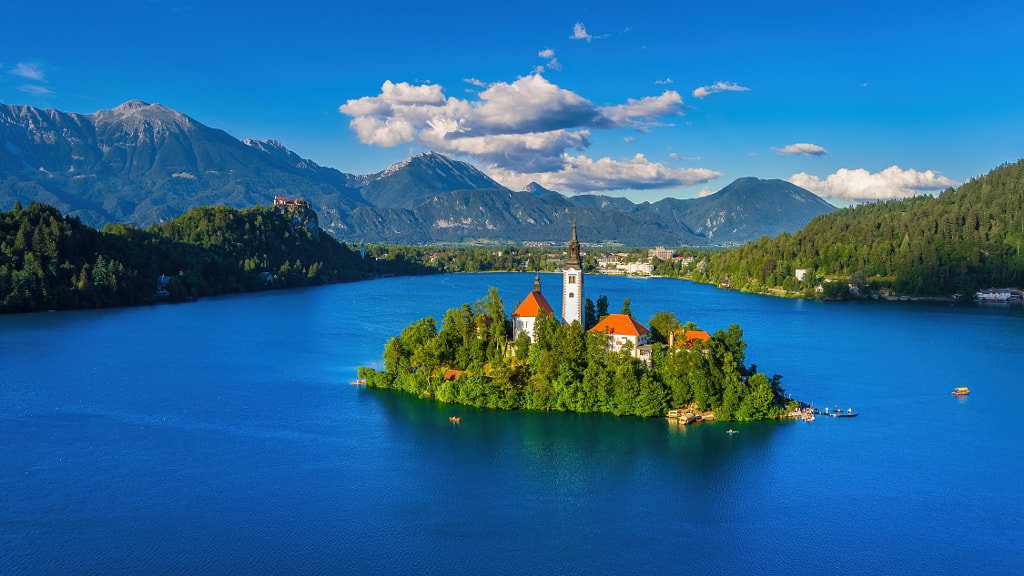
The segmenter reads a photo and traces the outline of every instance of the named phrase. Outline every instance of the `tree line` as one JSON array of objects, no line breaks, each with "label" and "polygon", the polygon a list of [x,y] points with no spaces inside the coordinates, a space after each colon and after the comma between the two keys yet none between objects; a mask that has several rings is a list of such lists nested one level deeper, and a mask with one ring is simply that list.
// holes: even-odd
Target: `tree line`
[{"label": "tree line", "polygon": [[[420,265],[361,258],[358,252],[322,233],[315,237],[305,226],[295,225],[290,216],[263,206],[241,210],[228,206],[196,208],[172,220],[143,229],[126,224],[110,224],[98,231],[46,204],[32,202],[24,208],[18,202],[12,210],[0,214],[0,313],[126,306],[162,300],[177,301],[224,293],[360,280],[386,273],[400,274],[429,273],[436,270]],[[158,296],[158,281],[162,289]]]},{"label": "tree line", "polygon": [[[506,410],[522,409],[594,412],[651,417],[665,415],[670,408],[692,406],[703,411],[712,410],[720,420],[752,420],[779,417],[785,399],[780,376],[769,377],[744,366],[746,347],[738,324],[688,348],[662,350],[660,343],[653,347],[651,367],[634,358],[628,345],[620,352],[610,352],[606,335],[589,332],[578,322],[563,324],[556,317],[544,314],[537,318],[535,343],[524,333],[510,343],[511,324],[495,287],[484,300],[448,310],[439,325],[431,316],[417,321],[386,342],[383,371],[360,367],[359,375],[369,386],[399,390],[443,402]],[[671,313],[658,312],[659,338],[683,327]]]},{"label": "tree line", "polygon": [[[937,195],[857,205],[817,217],[796,234],[784,233],[773,239],[765,237],[735,249],[712,252],[684,252],[695,257],[693,264],[683,266],[673,262],[659,262],[654,273],[671,277],[682,277],[751,292],[782,290],[794,295],[840,298],[851,297],[850,285],[860,294],[884,289],[900,295],[947,296],[956,293],[969,295],[985,287],[1018,287],[1024,285],[1024,257],[1021,252],[1024,235],[1024,160],[1001,166],[985,175]],[[800,268],[808,271],[801,281],[795,273]],[[821,284],[824,292],[814,290]]]}]

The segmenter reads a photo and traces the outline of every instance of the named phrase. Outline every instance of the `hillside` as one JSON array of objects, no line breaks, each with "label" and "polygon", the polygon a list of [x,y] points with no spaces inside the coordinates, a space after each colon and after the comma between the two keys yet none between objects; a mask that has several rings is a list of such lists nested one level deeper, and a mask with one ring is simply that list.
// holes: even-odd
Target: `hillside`
[{"label": "hillside", "polygon": [[230,207],[200,207],[147,230],[123,224],[110,225],[99,231],[46,205],[35,203],[0,213],[0,313],[124,306],[164,300],[177,301],[224,293],[359,280],[382,273],[405,274],[431,272],[422,266],[365,259],[334,239],[295,223],[292,214],[270,208],[237,209]]},{"label": "hillside", "polygon": [[[820,283],[815,276],[838,280],[825,286],[846,288],[850,282],[859,288],[886,288],[903,295],[932,295],[971,294],[981,287],[1024,287],[1024,256],[1020,253],[1024,239],[1024,160],[998,167],[986,175],[965,183],[958,189],[949,189],[936,197],[926,196],[851,207],[815,218],[799,232],[766,239],[711,256],[702,270],[694,270],[695,279],[722,284],[726,278],[733,288],[759,291],[773,287],[796,291],[811,290]],[[795,270],[799,268],[810,270],[803,283],[796,279]],[[844,297],[844,290],[832,290],[834,297]]]},{"label": "hillside", "polygon": [[0,103],[0,208],[40,201],[97,228],[113,222],[145,226],[171,219],[197,206],[224,205],[245,208],[269,204],[274,196],[306,199],[319,214],[320,226],[338,239],[353,242],[462,243],[481,239],[511,243],[552,240],[575,217],[593,233],[586,241],[639,245],[727,245],[799,228],[811,218],[834,208],[804,190],[782,182],[743,179],[706,198],[635,204],[627,199],[585,195],[570,197],[534,185],[522,192],[509,191],[472,165],[434,153],[420,154],[373,174],[351,175],[304,159],[274,140],[240,140],[167,107],[134,100],[112,109],[84,115]]}]

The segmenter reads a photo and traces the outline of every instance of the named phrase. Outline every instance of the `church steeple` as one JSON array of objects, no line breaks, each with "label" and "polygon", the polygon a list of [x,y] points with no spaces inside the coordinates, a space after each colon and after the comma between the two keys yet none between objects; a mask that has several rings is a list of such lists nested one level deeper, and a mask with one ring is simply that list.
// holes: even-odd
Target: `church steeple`
[{"label": "church steeple", "polygon": [[584,280],[583,267],[580,250],[580,243],[577,236],[576,221],[574,216],[572,238],[568,245],[568,256],[562,272],[563,276],[563,288],[562,311],[563,321],[567,324],[577,321],[583,324],[583,284]]},{"label": "church steeple", "polygon": [[534,292],[540,292],[541,288],[539,274],[537,274],[535,278],[534,287]]},{"label": "church steeple", "polygon": [[582,262],[580,252],[580,245],[577,236],[576,220],[574,216],[572,238],[568,246],[568,265],[574,265],[577,269],[582,269]]}]

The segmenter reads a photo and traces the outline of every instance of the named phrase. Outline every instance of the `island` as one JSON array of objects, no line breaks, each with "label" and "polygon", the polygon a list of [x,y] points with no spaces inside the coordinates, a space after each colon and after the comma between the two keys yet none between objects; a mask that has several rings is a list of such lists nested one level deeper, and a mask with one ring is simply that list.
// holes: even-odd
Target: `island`
[{"label": "island", "polygon": [[386,342],[383,371],[361,366],[357,375],[370,387],[398,390],[441,402],[507,410],[551,410],[656,417],[687,413],[711,415],[717,420],[740,421],[779,418],[799,408],[799,403],[786,399],[779,374],[770,377],[757,371],[756,365],[747,366],[742,329],[737,325],[709,334],[692,323],[684,325],[670,312],[657,312],[649,328],[633,318],[627,298],[620,314],[607,314],[607,297],[600,297],[597,306],[584,297],[584,278],[575,224],[567,264],[563,270],[562,319],[558,318],[542,293],[538,275],[532,290],[508,317],[497,289],[492,287],[484,299],[448,310],[439,325],[432,316],[417,320]]}]

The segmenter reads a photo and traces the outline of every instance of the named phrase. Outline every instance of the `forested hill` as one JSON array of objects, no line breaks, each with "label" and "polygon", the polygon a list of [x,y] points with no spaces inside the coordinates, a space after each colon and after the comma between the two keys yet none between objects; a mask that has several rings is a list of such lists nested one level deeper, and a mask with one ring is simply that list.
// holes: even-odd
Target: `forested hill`
[{"label": "forested hill", "polygon": [[223,293],[358,280],[383,273],[406,274],[425,273],[431,270],[416,264],[368,260],[325,234],[314,235],[304,226],[296,225],[290,215],[262,207],[240,210],[229,207],[202,207],[147,230],[124,224],[108,225],[101,232],[45,204],[31,203],[24,210],[20,205],[0,215],[0,313],[122,306],[162,300],[176,301]]},{"label": "forested hill", "polygon": [[[990,173],[934,197],[929,196],[851,207],[815,218],[797,234],[783,234],[771,240],[765,238],[736,249],[715,254],[693,271],[695,280],[729,284],[733,288],[760,292],[775,287],[796,291],[810,290],[819,283],[815,276],[890,289],[902,295],[933,295],[970,294],[982,287],[1024,287],[1024,257],[1021,252],[1024,242],[1024,160],[998,167]],[[802,285],[794,275],[798,267],[810,270]]]}]

